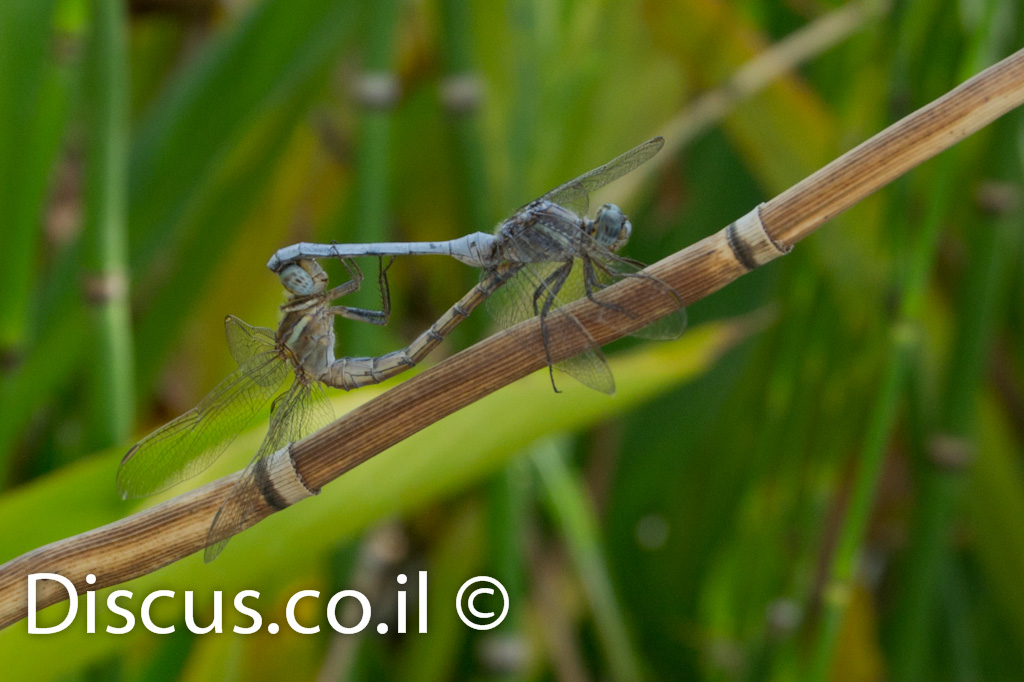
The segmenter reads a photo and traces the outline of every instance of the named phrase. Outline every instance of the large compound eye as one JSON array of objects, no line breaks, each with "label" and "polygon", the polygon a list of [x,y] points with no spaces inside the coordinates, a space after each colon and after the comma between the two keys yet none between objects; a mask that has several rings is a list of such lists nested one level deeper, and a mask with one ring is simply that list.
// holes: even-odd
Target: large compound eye
[{"label": "large compound eye", "polygon": [[279,274],[283,286],[290,292],[299,295],[305,296],[313,293],[314,285],[313,279],[307,271],[297,264],[293,263],[284,267]]},{"label": "large compound eye", "polygon": [[614,251],[627,242],[631,232],[631,225],[621,210],[615,204],[605,204],[597,212],[595,217],[596,229],[595,240],[601,245]]}]

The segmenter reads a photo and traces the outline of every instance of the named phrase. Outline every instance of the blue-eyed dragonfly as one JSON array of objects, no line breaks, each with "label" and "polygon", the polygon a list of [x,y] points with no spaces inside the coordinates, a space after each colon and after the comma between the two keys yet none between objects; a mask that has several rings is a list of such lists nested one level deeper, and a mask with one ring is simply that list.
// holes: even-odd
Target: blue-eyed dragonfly
[{"label": "blue-eyed dragonfly", "polygon": [[[686,318],[682,300],[671,286],[642,271],[643,263],[617,254],[631,236],[632,226],[623,211],[613,203],[600,206],[593,219],[587,217],[591,193],[644,164],[662,148],[664,140],[658,136],[526,204],[497,226],[494,234],[478,232],[450,241],[353,244],[297,244],[278,250],[267,265],[277,273],[297,259],[368,256],[448,255],[483,271],[477,285],[407,347],[379,358],[395,373],[418,363],[482,302],[489,299],[492,315],[503,328],[532,317],[540,316],[545,360],[550,368],[560,369],[589,387],[607,393],[614,392],[614,379],[600,348],[577,319],[561,309],[564,304],[585,296],[608,310],[610,316],[621,315],[624,322],[633,317],[627,309],[595,299],[595,293],[623,278],[638,278],[646,284],[645,297],[665,300],[675,311],[651,325],[633,332],[632,336],[651,339],[677,338],[685,328]],[[567,318],[561,326],[585,352],[558,362],[552,362],[548,329],[550,319]]]}]

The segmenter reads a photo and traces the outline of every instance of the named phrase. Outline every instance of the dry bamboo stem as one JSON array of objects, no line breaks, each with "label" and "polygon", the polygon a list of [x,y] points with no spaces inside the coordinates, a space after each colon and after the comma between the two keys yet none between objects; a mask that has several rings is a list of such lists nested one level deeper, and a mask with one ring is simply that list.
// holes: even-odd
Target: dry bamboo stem
[{"label": "dry bamboo stem", "polygon": [[[981,73],[939,99],[893,125],[746,216],[755,220],[758,213],[768,239],[762,246],[777,246],[783,253],[834,216],[893,180],[1024,102],[1024,53],[1023,49]],[[439,419],[540,368],[545,365],[537,320],[532,320],[487,339],[425,371],[349,413],[322,430],[291,446],[291,454],[301,478],[314,490]],[[203,548],[214,515],[237,477],[237,473],[106,526],[44,546],[0,566],[0,628],[26,617],[27,573],[58,572],[74,582],[80,591],[111,586],[151,572]],[[693,304],[764,262],[736,240],[736,223],[654,264],[647,270],[675,288],[687,304]],[[643,287],[636,280],[626,280],[605,291],[605,301],[628,304],[637,314],[632,329],[644,326],[670,311],[642,298]],[[605,321],[606,309],[583,299],[570,307],[598,343],[606,343],[633,331]],[[555,321],[552,327],[553,353],[556,360],[584,350],[567,344]],[[62,588],[38,594],[39,606],[57,603],[66,596]],[[84,582],[85,573],[95,573],[98,581],[89,587]],[[254,523],[272,513],[268,508]]]}]

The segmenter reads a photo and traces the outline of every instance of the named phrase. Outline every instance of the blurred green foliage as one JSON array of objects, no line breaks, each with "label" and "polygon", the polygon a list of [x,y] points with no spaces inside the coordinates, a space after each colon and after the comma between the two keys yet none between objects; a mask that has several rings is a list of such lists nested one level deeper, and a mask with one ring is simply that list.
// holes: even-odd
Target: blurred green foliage
[{"label": "blurred green foliage", "polygon": [[[322,494],[240,535],[210,567],[193,557],[125,586],[139,595],[156,589],[195,590],[199,625],[210,621],[210,591],[260,590],[265,613],[299,590],[366,589],[393,619],[394,575],[430,571],[430,634],[333,636],[320,613],[321,634],[191,635],[178,606],[157,619],[178,626],[174,636],[86,634],[82,618],[61,635],[28,636],[22,622],[0,633],[1,679],[394,679],[953,680],[1018,679],[1024,666],[1024,471],[1024,298],[1020,116],[1016,111],[852,209],[781,259],[689,308],[692,329],[677,343],[608,349],[620,391],[612,399],[571,386],[556,396],[541,373],[434,425],[327,487]],[[0,561],[126,515],[139,507],[116,499],[115,462],[136,438],[195,404],[232,367],[221,334],[225,314],[273,327],[282,290],[263,264],[275,249],[298,240],[443,239],[486,229],[525,201],[655,134],[772,44],[841,9],[837,2],[532,0],[364,0],[3,0],[0,4],[0,221],[5,257],[0,273]],[[870,1],[851,35],[742,103],[648,177],[643,197],[601,194],[624,204],[635,224],[628,254],[649,263],[712,233],[880,129],[1017,49],[1024,21],[1015,0]],[[340,355],[379,354],[403,345],[470,287],[476,274],[454,261],[399,260],[391,270],[395,312],[388,329],[364,333],[339,324]],[[512,594],[510,619],[497,630],[478,634],[457,621],[450,603],[463,580],[482,573],[499,578]],[[265,429],[265,415],[205,477],[242,467]],[[433,356],[435,361],[487,333],[482,314]],[[335,401],[339,415],[379,391],[367,388]],[[124,272],[128,299],[99,295]],[[394,96],[366,98],[369,83],[394,83]]]}]

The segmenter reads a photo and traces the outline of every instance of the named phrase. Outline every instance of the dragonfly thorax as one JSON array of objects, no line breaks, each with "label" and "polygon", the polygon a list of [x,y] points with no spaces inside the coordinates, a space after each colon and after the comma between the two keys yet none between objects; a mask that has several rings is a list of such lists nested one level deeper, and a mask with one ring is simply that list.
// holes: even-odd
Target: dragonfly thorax
[{"label": "dragonfly thorax", "polygon": [[279,274],[282,285],[292,294],[299,296],[307,296],[322,293],[326,290],[328,279],[327,273],[323,269],[315,260],[307,259],[302,259],[283,267]]},{"label": "dragonfly thorax", "polygon": [[626,244],[631,234],[631,223],[619,207],[613,204],[605,204],[598,209],[592,224],[593,236],[596,242],[614,252],[618,250]]}]

